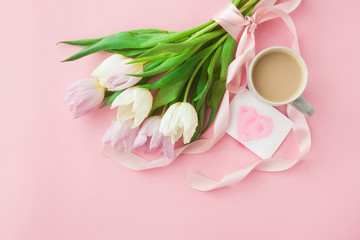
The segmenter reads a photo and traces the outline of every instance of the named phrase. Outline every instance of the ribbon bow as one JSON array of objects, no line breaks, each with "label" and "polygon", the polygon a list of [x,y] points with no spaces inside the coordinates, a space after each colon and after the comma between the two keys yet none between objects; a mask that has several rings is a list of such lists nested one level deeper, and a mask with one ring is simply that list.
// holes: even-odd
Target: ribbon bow
[{"label": "ribbon bow", "polygon": [[280,17],[287,26],[294,37],[292,47],[295,51],[299,52],[299,49],[295,25],[288,13],[292,12],[300,4],[301,0],[294,0],[278,4],[275,5],[276,0],[261,0],[255,7],[251,16],[244,17],[234,4],[230,3],[224,9],[214,16],[213,20],[214,20],[228,32],[238,43],[235,60],[229,65],[227,77],[227,89],[231,92],[240,92],[246,85],[246,81],[242,81],[243,66],[248,67],[250,60],[252,60],[255,55],[255,30],[258,25],[266,21]]}]

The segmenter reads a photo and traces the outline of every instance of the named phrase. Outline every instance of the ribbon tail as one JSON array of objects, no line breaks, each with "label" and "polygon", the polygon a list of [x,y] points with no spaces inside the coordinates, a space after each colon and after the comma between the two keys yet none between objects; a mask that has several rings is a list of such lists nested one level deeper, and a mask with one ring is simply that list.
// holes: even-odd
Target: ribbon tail
[{"label": "ribbon tail", "polygon": [[[162,167],[167,165],[171,163],[173,160],[167,159],[166,157],[162,156],[150,162],[133,153],[130,153],[123,151],[116,152],[109,144],[106,144],[102,150],[102,154],[114,160],[115,160],[124,166],[130,169],[138,171],[140,170],[144,170],[154,168]],[[178,154],[175,153],[177,157]]]},{"label": "ribbon tail", "polygon": [[251,60],[255,53],[255,38],[254,33],[249,33],[249,27],[246,27],[240,40],[237,48],[236,57],[233,62],[229,65],[227,75],[227,84],[226,86],[230,93],[235,93],[240,92],[247,85],[247,81],[243,79],[244,65],[247,69],[247,63]]},{"label": "ribbon tail", "polygon": [[310,132],[305,116],[289,105],[288,104],[287,110],[289,118],[294,122],[293,131],[295,137],[298,144],[298,157],[294,159],[283,159],[271,158],[258,161],[254,163],[250,164],[224,176],[220,181],[217,181],[201,175],[192,173],[189,177],[187,181],[187,185],[195,189],[203,191],[207,191],[226,186],[240,181],[246,177],[251,171],[257,170],[267,172],[274,172],[283,171],[289,169],[301,161],[304,156],[308,154],[311,148],[311,137]]},{"label": "ribbon tail", "polygon": [[298,40],[295,23],[293,21],[291,17],[284,11],[280,9],[274,8],[272,8],[271,11],[275,11],[282,19],[283,21],[286,25],[293,36],[293,38],[292,49],[300,53],[300,50]]},{"label": "ribbon tail", "polygon": [[300,49],[299,47],[298,40],[295,23],[293,21],[286,11],[285,11],[279,7],[277,7],[278,5],[273,6],[275,7],[265,8],[261,8],[257,10],[254,14],[255,21],[259,23],[259,24],[276,18],[281,18],[289,30],[293,37],[293,40],[291,48],[297,52],[300,53]]},{"label": "ribbon tail", "polygon": [[288,105],[287,110],[289,118],[294,122],[293,132],[296,140],[298,144],[298,157],[295,159],[279,159],[271,158],[264,161],[256,167],[256,170],[271,172],[282,171],[286,170],[292,167],[302,160],[302,158],[310,152],[311,148],[311,137],[310,130],[306,121],[305,116],[295,109],[292,106]]},{"label": "ribbon tail", "polygon": [[227,186],[231,184],[233,184],[240,181],[246,177],[262,160],[257,162],[256,162],[242,168],[234,172],[229,174],[224,177],[219,181],[214,180],[205,176],[199,174],[191,173],[187,180],[186,184],[191,187],[197,190],[202,191],[208,191]]},{"label": "ribbon tail", "polygon": [[267,8],[274,7],[280,9],[288,14],[296,9],[300,4],[302,0],[292,0],[281,3],[275,5],[276,1],[277,0],[262,0],[256,5],[253,11],[254,12],[261,8]]},{"label": "ribbon tail", "polygon": [[245,88],[247,81],[242,78],[245,64],[249,59],[250,61],[250,56],[253,55],[249,52],[246,52],[238,57],[232,62],[231,63],[228,68],[227,79],[227,83],[226,88],[230,91],[228,92],[235,93],[240,92],[241,90]]},{"label": "ribbon tail", "polygon": [[288,14],[295,10],[300,4],[301,2],[301,0],[291,0],[293,1],[289,1],[282,3],[274,5],[274,7],[280,9]]}]

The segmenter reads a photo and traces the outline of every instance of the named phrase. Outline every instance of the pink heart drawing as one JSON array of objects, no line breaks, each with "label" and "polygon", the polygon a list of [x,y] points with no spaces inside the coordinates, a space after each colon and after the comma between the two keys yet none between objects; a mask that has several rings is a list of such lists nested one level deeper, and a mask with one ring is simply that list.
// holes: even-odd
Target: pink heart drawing
[{"label": "pink heart drawing", "polygon": [[237,133],[240,141],[245,142],[261,139],[266,137],[270,135],[273,129],[273,120],[270,118],[265,116],[259,115],[254,107],[248,106],[243,106],[239,108],[237,115]]}]

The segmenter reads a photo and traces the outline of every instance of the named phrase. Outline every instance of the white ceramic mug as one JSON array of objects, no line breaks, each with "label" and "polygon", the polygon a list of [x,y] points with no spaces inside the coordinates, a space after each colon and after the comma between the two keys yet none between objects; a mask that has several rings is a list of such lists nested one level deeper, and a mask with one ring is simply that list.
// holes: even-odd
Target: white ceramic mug
[{"label": "white ceramic mug", "polygon": [[[260,100],[273,106],[277,106],[286,104],[290,104],[305,115],[310,116],[314,113],[314,109],[310,103],[303,97],[301,95],[305,89],[308,81],[308,72],[306,64],[302,57],[292,49],[280,46],[276,46],[265,49],[258,54],[255,57],[252,61],[247,72],[247,79],[249,88],[252,93]],[[280,52],[288,54],[292,56],[300,66],[302,73],[302,80],[301,85],[294,95],[291,98],[284,102],[273,102],[265,98],[258,93],[255,88],[253,82],[253,74],[254,68],[261,58],[266,55],[273,52]],[[291,79],[288,80],[291,81]]]}]

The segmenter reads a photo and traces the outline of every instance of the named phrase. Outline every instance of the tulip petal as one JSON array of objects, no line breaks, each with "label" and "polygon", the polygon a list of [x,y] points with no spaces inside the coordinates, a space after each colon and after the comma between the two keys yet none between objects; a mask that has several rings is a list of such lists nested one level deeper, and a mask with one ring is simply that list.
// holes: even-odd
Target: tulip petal
[{"label": "tulip petal", "polygon": [[183,141],[185,145],[190,142],[192,137],[196,130],[198,123],[198,119],[196,111],[194,107],[188,103],[184,102],[182,103],[176,103],[170,106],[168,110],[165,113],[161,122],[160,128],[160,132],[165,136],[170,136],[173,144],[180,139],[181,135],[183,135]]},{"label": "tulip petal", "polygon": [[134,142],[137,135],[138,129],[133,129],[131,128],[132,122],[131,120],[126,121],[114,120],[110,125],[104,135],[102,139],[103,143],[111,143],[111,145],[115,151],[120,151],[124,149],[127,151],[132,151],[134,147]]},{"label": "tulip petal", "polygon": [[164,137],[163,142],[162,151],[165,157],[171,160],[175,159],[174,158],[174,144],[172,142],[170,137]]},{"label": "tulip petal", "polygon": [[139,77],[129,76],[129,74],[138,74],[143,72],[143,64],[139,63],[129,64],[127,64],[133,60],[134,59],[125,59],[125,60],[121,62],[113,72],[109,78],[109,87],[108,87],[110,91],[117,91],[125,89],[134,85],[142,79],[142,77]]},{"label": "tulip petal", "polygon": [[127,105],[132,104],[134,100],[133,93],[133,88],[130,88],[124,91],[115,98],[111,106],[111,109],[115,108],[119,106]]},{"label": "tulip petal", "polygon": [[70,105],[70,110],[72,113],[73,118],[77,118],[86,114],[97,108],[102,102],[104,98],[105,89],[99,85],[99,82],[95,79],[83,79],[76,82],[67,89],[64,93],[63,99],[66,104]]},{"label": "tulip petal", "polygon": [[122,121],[133,119],[135,117],[135,113],[132,110],[132,104],[129,105],[121,106],[118,107],[117,118],[120,120],[124,120]]},{"label": "tulip petal", "polygon": [[95,69],[91,75],[99,80],[101,86],[108,88],[108,80],[109,78],[120,63],[126,59],[126,57],[122,55],[118,54],[113,54],[115,55],[112,55],[106,59]]},{"label": "tulip petal", "polygon": [[160,134],[159,129],[162,119],[160,116],[152,116],[145,121],[140,129],[133,145],[135,149],[141,147],[145,148],[145,153],[149,153],[158,150],[160,154],[162,152],[164,156],[170,159],[174,159],[174,146],[171,142],[171,137],[165,137],[161,132]]},{"label": "tulip petal", "polygon": [[123,142],[125,150],[125,151],[130,152],[134,149],[134,144],[137,134],[137,128],[135,129],[131,129],[130,127],[130,133],[127,138],[124,139]]},{"label": "tulip petal", "polygon": [[179,120],[177,112],[178,112],[178,104],[174,104],[170,106],[165,113],[162,119],[160,127],[160,133],[161,131],[164,135],[165,136],[169,136],[176,133],[177,132],[176,128],[179,124]]},{"label": "tulip petal", "polygon": [[112,136],[113,127],[115,123],[116,120],[113,120],[107,129],[103,137],[102,138],[102,143],[106,144],[111,142]]},{"label": "tulip petal", "polygon": [[134,148],[138,148],[143,146],[146,142],[148,138],[145,131],[143,130],[143,126],[138,133],[138,134],[134,142]]},{"label": "tulip petal", "polygon": [[158,129],[157,130],[157,131],[152,134],[149,147],[151,151],[152,150],[155,150],[160,147],[160,146],[162,143],[164,136],[160,133]]},{"label": "tulip petal", "polygon": [[198,126],[198,119],[196,111],[191,104],[187,103],[183,103],[180,108],[179,110],[179,114],[181,114],[182,118],[183,128],[184,126],[183,133],[183,138],[184,144],[185,144],[189,143],[192,137],[196,130],[197,124]]},{"label": "tulip petal", "polygon": [[144,120],[147,117],[151,110],[153,99],[151,92],[147,89],[143,88],[135,88],[133,97],[134,101],[132,108],[132,110],[135,114],[133,127],[138,127]]}]

